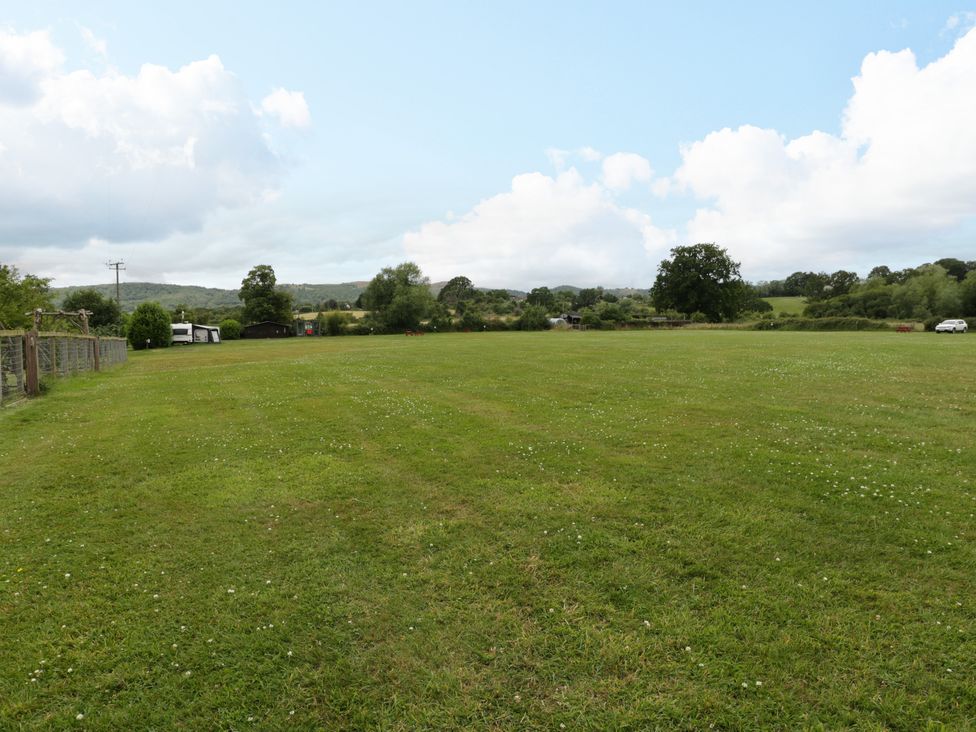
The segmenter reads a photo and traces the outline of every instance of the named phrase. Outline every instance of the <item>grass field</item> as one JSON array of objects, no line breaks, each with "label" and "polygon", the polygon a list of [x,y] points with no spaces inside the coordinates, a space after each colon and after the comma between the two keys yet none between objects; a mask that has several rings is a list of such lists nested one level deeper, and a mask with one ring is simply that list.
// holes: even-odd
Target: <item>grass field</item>
[{"label": "grass field", "polygon": [[0,729],[644,730],[649,729],[972,729],[976,723],[976,557],[973,423],[976,418],[976,336],[944,338],[926,334],[675,331],[306,338],[134,353],[121,369],[57,382],[48,395],[0,414]]},{"label": "grass field", "polygon": [[777,315],[781,313],[787,313],[793,315],[801,315],[806,305],[806,298],[802,297],[768,297],[763,299],[773,307],[773,313]]}]

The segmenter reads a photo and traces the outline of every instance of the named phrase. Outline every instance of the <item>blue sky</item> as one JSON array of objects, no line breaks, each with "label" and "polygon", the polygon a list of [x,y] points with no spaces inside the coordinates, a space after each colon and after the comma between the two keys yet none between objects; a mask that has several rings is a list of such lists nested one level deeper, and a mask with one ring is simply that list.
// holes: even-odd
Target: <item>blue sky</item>
[{"label": "blue sky", "polygon": [[[369,278],[383,265],[414,258],[435,280],[465,273],[479,284],[518,287],[560,283],[650,286],[656,265],[672,246],[706,236],[729,249],[749,279],[785,276],[795,269],[827,270],[915,264],[945,255],[975,259],[974,215],[958,189],[976,174],[952,163],[973,144],[963,125],[942,130],[933,120],[974,111],[953,100],[975,95],[973,55],[961,47],[975,16],[965,6],[944,2],[710,3],[284,3],[57,3],[35,2],[0,6],[0,173],[7,173],[8,226],[0,225],[0,259],[67,285],[106,281],[105,258],[124,258],[129,278],[234,287],[253,263],[272,263],[282,281],[329,282]],[[914,68],[901,56],[876,65],[856,103],[860,116],[846,129],[843,121],[866,56],[907,49],[913,53]],[[909,179],[920,164],[926,171],[918,185],[951,171],[945,192],[890,185],[891,177]],[[922,161],[886,152],[934,135],[946,140]],[[892,84],[914,89],[913,103],[944,113],[930,117],[902,111]],[[148,63],[174,74],[198,62],[178,79],[142,72]],[[945,73],[916,73],[941,62]],[[220,116],[208,112],[219,97]]]}]

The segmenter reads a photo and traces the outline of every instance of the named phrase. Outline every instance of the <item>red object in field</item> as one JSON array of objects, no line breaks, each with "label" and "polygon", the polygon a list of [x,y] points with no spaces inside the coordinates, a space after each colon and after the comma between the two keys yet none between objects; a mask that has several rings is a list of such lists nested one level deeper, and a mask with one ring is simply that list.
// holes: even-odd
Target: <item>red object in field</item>
[{"label": "red object in field", "polygon": [[902,324],[904,325],[900,325],[896,328],[896,332],[903,333],[911,332],[915,329],[910,325],[906,325]]}]

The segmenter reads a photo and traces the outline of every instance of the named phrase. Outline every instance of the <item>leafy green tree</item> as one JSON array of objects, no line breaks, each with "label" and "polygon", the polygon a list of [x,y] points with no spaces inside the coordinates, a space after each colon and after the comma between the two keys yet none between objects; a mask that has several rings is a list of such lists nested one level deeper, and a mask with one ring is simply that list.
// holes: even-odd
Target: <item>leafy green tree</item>
[{"label": "leafy green tree", "polygon": [[121,318],[121,311],[114,299],[106,297],[94,289],[82,289],[69,294],[62,303],[61,308],[66,311],[76,311],[85,310],[91,313],[89,317],[89,326],[94,329],[109,326],[117,326]]},{"label": "leafy green tree", "polygon": [[888,266],[880,265],[871,269],[868,275],[868,280],[877,279],[882,280],[889,284],[891,283],[892,271]]},{"label": "leafy green tree", "polygon": [[691,246],[678,246],[671,250],[671,258],[660,263],[656,280],[651,290],[653,304],[658,311],[673,309],[684,313],[703,312],[711,322],[734,319],[741,310],[746,288],[739,274],[739,264],[731,259],[725,250],[712,243],[699,243]]},{"label": "leafy green tree", "polygon": [[802,293],[808,300],[820,300],[830,296],[830,276],[824,272],[814,273],[807,273],[807,276]]},{"label": "leafy green tree", "polygon": [[33,327],[33,319],[29,313],[36,309],[49,309],[53,307],[50,294],[49,279],[28,275],[21,276],[16,267],[0,264],[0,328],[16,329]]},{"label": "leafy green tree", "polygon": [[426,317],[431,310],[434,300],[429,289],[429,281],[414,262],[406,262],[394,267],[387,267],[374,277],[362,295],[363,306],[372,311],[375,318],[385,329],[392,331],[418,328],[422,319]]},{"label": "leafy green tree", "polygon": [[[440,302],[434,302],[429,313],[428,325],[434,332],[449,332],[454,330],[454,321],[449,310],[445,304]],[[464,305],[463,301],[459,304]]]},{"label": "leafy green tree", "polygon": [[541,330],[548,329],[550,325],[546,309],[541,305],[528,305],[523,311],[520,317],[517,321],[517,328],[520,330]]},{"label": "leafy green tree", "polygon": [[849,293],[851,289],[860,281],[858,276],[855,272],[839,270],[830,275],[828,284],[831,297],[843,295]]},{"label": "leafy green tree", "polygon": [[967,274],[968,270],[966,262],[960,260],[955,258],[942,258],[933,263],[945,269],[948,275],[954,278],[959,282],[963,281]]},{"label": "leafy green tree", "polygon": [[242,282],[238,295],[244,304],[243,317],[246,323],[269,321],[290,323],[292,319],[292,295],[276,288],[276,278],[273,268],[268,265],[258,265],[251,269]]},{"label": "leafy green tree", "polygon": [[462,316],[459,322],[459,329],[467,331],[480,331],[485,329],[486,325],[485,319],[479,311],[472,309],[468,309]]},{"label": "leafy green tree", "polygon": [[960,297],[962,314],[968,317],[976,316],[976,269],[968,272],[964,280],[960,285]]},{"label": "leafy green tree", "polygon": [[544,286],[532,289],[527,295],[526,300],[530,305],[543,307],[547,313],[553,311],[555,306],[556,298],[549,288]]},{"label": "leafy green tree", "polygon": [[219,324],[221,339],[224,340],[235,340],[240,339],[242,328],[240,322],[234,319],[223,319]]},{"label": "leafy green tree", "polygon": [[132,314],[128,326],[128,339],[134,349],[169,347],[171,343],[171,321],[169,313],[157,302],[141,303]]},{"label": "leafy green tree", "polygon": [[797,271],[788,276],[783,282],[782,295],[794,297],[805,295],[808,279],[814,274],[810,272],[803,272]]},{"label": "leafy green tree", "polygon": [[324,322],[320,331],[323,335],[334,336],[344,335],[348,316],[336,311],[334,311],[324,316]]},{"label": "leafy green tree", "polygon": [[456,307],[458,303],[473,299],[477,293],[470,279],[464,276],[457,276],[448,281],[440,291],[437,297],[437,301],[451,307]]},{"label": "leafy green tree", "polygon": [[598,288],[585,288],[580,290],[573,299],[573,308],[576,310],[595,307],[602,298],[603,292],[603,287]]}]

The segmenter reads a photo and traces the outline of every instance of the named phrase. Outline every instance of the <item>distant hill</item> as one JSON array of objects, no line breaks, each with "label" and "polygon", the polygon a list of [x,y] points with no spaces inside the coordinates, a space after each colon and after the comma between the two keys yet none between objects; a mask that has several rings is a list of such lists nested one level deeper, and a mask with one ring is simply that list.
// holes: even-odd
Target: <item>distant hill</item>
[{"label": "distant hill", "polygon": [[[648,295],[648,289],[636,288],[604,288],[604,292],[620,297],[626,297],[636,295]],[[570,285],[561,285],[549,289],[555,292],[569,292],[575,295],[579,293],[582,288]]]},{"label": "distant hill", "polygon": [[[178,305],[184,305],[190,308],[218,308],[235,307],[241,305],[236,289],[209,288],[198,286],[136,282],[124,282],[121,286],[121,306],[124,311],[130,312],[143,302],[157,302],[170,309]],[[279,284],[280,288],[292,294],[296,306],[307,304],[313,305],[332,299],[342,302],[354,302],[368,285],[367,280],[334,284]],[[66,296],[83,289],[94,289],[107,298],[115,298],[115,283],[52,288],[56,307],[60,305]],[[646,290],[631,288],[606,288],[606,292],[622,297],[634,294],[646,294]],[[578,293],[581,288],[568,285],[562,285],[550,289]],[[431,283],[431,290],[436,295],[446,282]],[[524,291],[508,289],[510,295],[521,298],[527,295]]]},{"label": "distant hill", "polygon": [[[121,306],[124,311],[130,311],[143,302],[158,302],[166,308],[172,308],[177,305],[185,305],[191,308],[218,308],[241,306],[236,289],[209,288],[196,286],[139,282],[124,282],[121,286]],[[281,284],[280,288],[291,293],[297,305],[304,303],[316,303],[330,299],[353,302],[365,288],[367,281],[335,284]],[[71,293],[84,289],[94,289],[105,297],[115,298],[115,283],[105,284],[52,288],[55,304],[59,305]]]},{"label": "distant hill", "polygon": [[368,280],[336,284],[282,284],[278,287],[292,294],[296,305],[307,303],[313,304],[332,299],[342,302],[354,302],[365,289],[368,284]]}]

